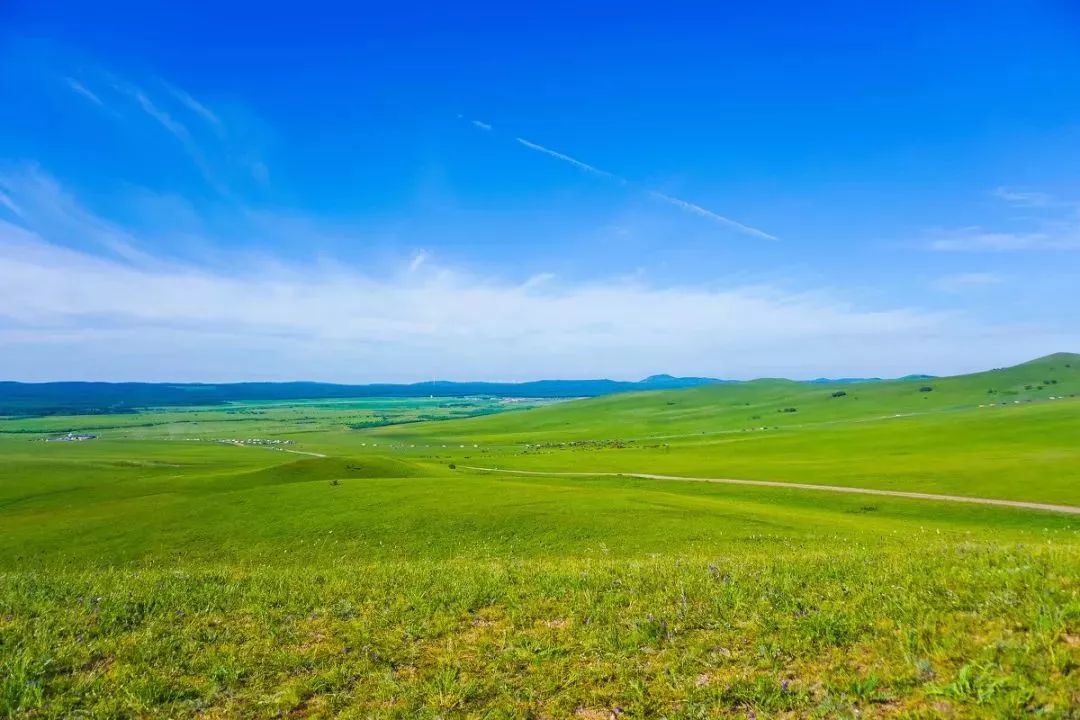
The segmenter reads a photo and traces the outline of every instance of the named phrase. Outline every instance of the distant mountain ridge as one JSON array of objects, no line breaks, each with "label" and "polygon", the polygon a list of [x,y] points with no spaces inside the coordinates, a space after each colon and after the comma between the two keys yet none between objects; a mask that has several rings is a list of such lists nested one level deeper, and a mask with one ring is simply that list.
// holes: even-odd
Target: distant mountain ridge
[{"label": "distant mountain ridge", "polygon": [[146,407],[210,405],[247,401],[336,399],[374,397],[446,397],[478,395],[500,397],[557,398],[593,397],[631,391],[685,388],[728,381],[706,378],[680,378],[667,375],[656,375],[637,382],[601,379],[587,380],[545,380],[517,383],[432,381],[409,384],[377,384],[349,385],[313,382],[252,382],[215,384],[193,383],[145,383],[59,382],[38,383],[0,382],[0,415],[45,414],[85,414],[126,412]]},{"label": "distant mountain ridge", "polygon": [[[0,415],[96,414],[129,412],[146,407],[213,405],[235,402],[335,399],[385,397],[438,397],[475,396],[545,398],[595,397],[635,391],[665,390],[744,382],[704,377],[679,377],[659,373],[639,381],[591,380],[544,380],[516,383],[432,381],[409,384],[391,384],[385,383],[354,385],[313,382],[253,382],[216,384],[196,383],[141,383],[69,382],[27,383],[0,381]],[[1080,354],[1058,353],[1021,364],[1015,368],[1036,367],[1051,364],[1080,365]],[[807,381],[789,381],[798,384],[836,385],[886,382],[880,378],[820,378]],[[935,379],[932,375],[914,374],[897,379],[901,381],[919,381]]]},{"label": "distant mountain ridge", "polygon": [[[847,377],[841,378],[826,378],[822,377],[811,380],[805,382],[813,384],[847,384],[869,382],[885,382],[887,378],[874,377],[870,378]],[[934,379],[936,376],[925,374],[912,374],[895,379],[902,380],[927,380]]]}]

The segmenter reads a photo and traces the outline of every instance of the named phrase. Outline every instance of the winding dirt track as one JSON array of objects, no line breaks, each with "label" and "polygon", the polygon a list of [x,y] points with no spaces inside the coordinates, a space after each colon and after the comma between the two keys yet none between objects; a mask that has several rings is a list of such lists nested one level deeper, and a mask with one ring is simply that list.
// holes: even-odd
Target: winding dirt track
[{"label": "winding dirt track", "polygon": [[688,481],[794,489],[872,495],[999,506],[1071,514],[1080,514],[1080,507],[1074,506],[988,498],[852,487],[771,481],[677,476],[647,473],[587,472],[554,472],[501,469],[461,465],[459,468],[484,472],[534,476],[625,477],[658,480]]},{"label": "winding dirt track", "polygon": [[314,452],[290,449],[275,446],[257,445],[247,444],[239,441],[229,440],[223,442],[240,447],[253,448],[258,448],[314,457],[323,458],[329,457],[325,454]]}]

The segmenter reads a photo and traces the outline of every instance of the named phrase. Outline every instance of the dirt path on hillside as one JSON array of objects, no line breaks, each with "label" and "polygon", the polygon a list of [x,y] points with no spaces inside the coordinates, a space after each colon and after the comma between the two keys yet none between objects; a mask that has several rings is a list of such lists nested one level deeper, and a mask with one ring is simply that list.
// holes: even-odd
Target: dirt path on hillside
[{"label": "dirt path on hillside", "polygon": [[310,456],[312,457],[325,458],[329,456],[325,454],[310,451],[292,450],[292,449],[280,448],[281,451],[289,453]]},{"label": "dirt path on hillside", "polygon": [[238,441],[226,440],[228,441],[220,441],[226,444],[231,444],[239,447],[254,448],[258,448],[308,456],[323,458],[329,457],[325,454],[308,451],[296,450],[273,446],[259,445],[249,444]]},{"label": "dirt path on hillside", "polygon": [[554,472],[500,469],[460,465],[459,468],[485,472],[534,476],[621,477],[660,480],[689,481],[741,485],[873,495],[998,506],[1072,514],[1080,514],[1080,507],[1075,506],[1000,499],[853,487],[772,481],[677,476],[647,473],[587,472]]}]

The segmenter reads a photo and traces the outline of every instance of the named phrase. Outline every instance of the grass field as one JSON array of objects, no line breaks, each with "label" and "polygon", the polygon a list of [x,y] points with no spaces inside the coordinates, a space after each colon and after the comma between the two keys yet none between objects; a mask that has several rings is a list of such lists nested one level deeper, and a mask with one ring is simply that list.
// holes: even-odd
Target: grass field
[{"label": "grass field", "polygon": [[[775,717],[1078,717],[1080,682],[1080,516],[963,503],[622,477],[511,476],[468,471],[464,465],[558,472],[644,472],[844,485],[1080,505],[1080,356],[1058,355],[1015,368],[956,378],[834,385],[770,381],[634,394],[532,407],[483,399],[257,403],[210,408],[154,409],[134,414],[0,419],[0,717],[760,718]],[[43,441],[68,430],[93,432],[98,438],[80,442]]]},{"label": "grass field", "polygon": [[703,387],[683,391],[616,396],[545,408],[531,413],[459,423],[388,427],[372,434],[386,442],[437,447],[449,462],[537,470],[582,470],[640,472],[804,482],[1080,504],[1080,385],[1080,356],[1061,354],[1009,369],[951,378],[842,385],[801,384],[780,380]]}]

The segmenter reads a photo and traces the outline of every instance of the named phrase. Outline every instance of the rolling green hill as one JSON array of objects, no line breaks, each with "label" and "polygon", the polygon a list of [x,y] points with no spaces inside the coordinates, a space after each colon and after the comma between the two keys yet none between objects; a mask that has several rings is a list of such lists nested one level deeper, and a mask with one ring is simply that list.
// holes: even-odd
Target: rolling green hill
[{"label": "rolling green hill", "polygon": [[566,403],[512,415],[424,425],[380,428],[369,435],[404,448],[411,446],[437,451],[434,458],[459,465],[556,471],[612,471],[798,482],[1080,504],[1080,375],[1080,355],[1058,354],[1010,368],[956,377],[813,386],[781,380],[634,394]]},{"label": "rolling green hill", "polygon": [[[742,383],[711,385],[682,390],[632,393],[558,405],[517,416],[429,426],[423,432],[466,439],[481,436],[493,441],[596,439],[637,439],[753,429],[763,427],[799,427],[827,422],[964,410],[985,406],[1050,402],[1049,397],[1074,398],[1080,394],[1080,354],[1059,353],[1009,368],[953,377],[846,383],[802,383],[786,380],[765,379]],[[388,434],[409,433],[408,429],[396,428]]]}]

